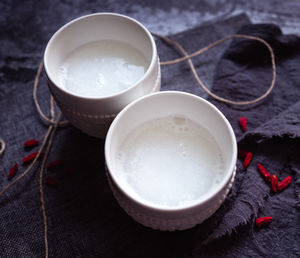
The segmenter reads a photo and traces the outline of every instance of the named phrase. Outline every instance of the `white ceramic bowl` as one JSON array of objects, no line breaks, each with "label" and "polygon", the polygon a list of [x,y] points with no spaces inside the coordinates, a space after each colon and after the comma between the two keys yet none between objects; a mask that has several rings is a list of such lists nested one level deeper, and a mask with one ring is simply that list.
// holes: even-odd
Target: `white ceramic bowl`
[{"label": "white ceramic bowl", "polygon": [[[168,230],[182,230],[190,228],[200,223],[212,215],[220,206],[231,188],[234,178],[236,165],[237,151],[236,139],[231,126],[223,114],[213,105],[207,101],[197,96],[183,92],[169,91],[150,94],[141,98],[133,102],[124,108],[117,116],[111,125],[106,138],[105,147],[105,155],[108,180],[113,193],[120,205],[124,210],[138,222],[153,229]],[[126,185],[122,184],[117,169],[117,158],[120,147],[128,135],[138,126],[148,121],[158,118],[177,115],[182,114],[191,120],[199,124],[210,132],[215,139],[219,146],[224,160],[224,175],[222,181],[213,189],[198,201],[190,205],[181,206],[177,208],[159,206],[150,204],[134,197],[129,190]]]},{"label": "white ceramic bowl", "polygon": [[[54,34],[47,45],[44,56],[44,63],[49,87],[57,103],[65,116],[73,125],[89,135],[101,138],[105,138],[106,133],[112,121],[118,112],[129,103],[138,98],[147,94],[160,90],[160,69],[156,46],[153,38],[150,32],[140,23],[133,19],[123,15],[112,13],[97,13],[78,18],[65,25]],[[148,68],[143,77],[137,82],[129,88],[116,94],[106,97],[84,97],[74,93],[67,91],[59,85],[58,74],[58,68],[65,57],[72,51],[78,47],[90,42],[100,40],[117,40],[129,44],[137,49],[145,56],[148,63]]]}]

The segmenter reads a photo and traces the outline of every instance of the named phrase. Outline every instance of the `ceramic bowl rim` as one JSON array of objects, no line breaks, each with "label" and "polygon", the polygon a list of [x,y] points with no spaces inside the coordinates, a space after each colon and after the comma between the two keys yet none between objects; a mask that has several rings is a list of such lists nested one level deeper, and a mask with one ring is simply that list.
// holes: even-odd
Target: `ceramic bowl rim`
[{"label": "ceramic bowl rim", "polygon": [[[105,149],[104,154],[108,173],[113,182],[121,192],[136,204],[143,207],[154,211],[170,213],[177,212],[185,212],[191,210],[211,201],[215,197],[229,184],[235,169],[237,157],[237,147],[236,138],[233,130],[228,120],[218,108],[206,100],[200,97],[193,94],[188,93],[179,91],[159,91],[161,92],[152,93],[148,95],[142,97],[132,102],[123,109],[116,117],[112,123],[108,131],[105,142]],[[170,207],[159,205],[151,204],[147,201],[143,202],[139,200],[134,197],[119,184],[118,179],[112,171],[111,166],[111,160],[109,156],[110,150],[110,143],[112,139],[116,125],[119,123],[120,118],[127,114],[125,113],[138,103],[142,102],[146,99],[155,97],[157,95],[180,95],[192,98],[202,102],[207,105],[215,111],[216,111],[225,124],[230,136],[231,143],[233,147],[230,163],[227,170],[225,175],[220,184],[202,198],[198,199],[191,204],[181,206],[177,207]]]},{"label": "ceramic bowl rim", "polygon": [[[151,34],[147,28],[142,24],[138,21],[128,16],[116,13],[106,12],[101,12],[99,13],[95,13],[82,16],[72,20],[64,25],[55,32],[50,39],[47,44],[45,50],[43,59],[44,67],[46,74],[48,80],[57,88],[66,94],[78,99],[87,100],[107,100],[115,98],[125,94],[135,88],[139,86],[141,82],[145,80],[150,76],[151,72],[155,67],[157,56],[157,51],[155,42]],[[68,27],[75,24],[75,23],[84,19],[88,19],[95,16],[108,16],[126,19],[129,20],[141,28],[147,36],[151,43],[152,55],[151,60],[149,66],[143,76],[135,83],[128,88],[114,94],[100,97],[84,96],[72,92],[67,90],[60,86],[51,78],[48,67],[48,63],[49,49],[57,37]]]}]

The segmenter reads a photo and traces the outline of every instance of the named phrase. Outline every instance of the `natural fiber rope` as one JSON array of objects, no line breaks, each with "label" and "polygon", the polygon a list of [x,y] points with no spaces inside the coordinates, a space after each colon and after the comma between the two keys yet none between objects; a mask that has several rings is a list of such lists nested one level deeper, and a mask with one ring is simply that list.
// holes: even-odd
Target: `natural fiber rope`
[{"label": "natural fiber rope", "polygon": [[[43,60],[42,60],[39,65],[39,67],[34,81],[33,92],[33,97],[36,108],[40,116],[43,120],[49,124],[53,124],[57,123],[53,120],[50,120],[42,111],[38,102],[37,95],[37,88],[39,81],[40,76],[43,66]],[[58,126],[63,126],[68,124],[68,121],[66,120],[59,122]],[[51,94],[50,101],[50,106],[53,105],[53,98]],[[50,109],[51,110],[52,110],[51,106]]]},{"label": "natural fiber rope", "polygon": [[0,156],[4,153],[6,146],[5,141],[2,139],[0,139],[0,143],[1,147],[0,152]]},{"label": "natural fiber rope", "polygon": [[[40,173],[40,196],[42,212],[44,225],[44,235],[45,253],[45,257],[48,258],[48,235],[47,218],[45,204],[43,187],[44,175],[44,171],[46,163],[54,138],[59,122],[61,118],[61,112],[59,112],[59,115],[57,120],[55,123],[52,133],[51,133],[49,141],[42,161]],[[51,111],[52,117],[51,121],[54,121],[54,105],[51,105]]]},{"label": "natural fiber rope", "polygon": [[[205,92],[214,98],[222,102],[235,105],[247,105],[256,103],[267,97],[270,94],[274,87],[276,79],[276,71],[275,56],[272,47],[264,40],[258,37],[245,35],[241,34],[235,34],[227,36],[210,44],[195,52],[189,55],[185,50],[179,43],[168,38],[164,36],[159,35],[155,33],[151,33],[155,36],[165,41],[169,44],[176,46],[183,54],[185,56],[174,60],[172,60],[159,63],[162,65],[167,65],[179,63],[183,61],[188,60],[189,65],[195,78],[200,86],[202,87]],[[221,97],[211,92],[204,84],[199,77],[192,61],[191,58],[199,55],[233,38],[240,38],[254,40],[258,41],[262,43],[266,46],[270,53],[272,66],[273,76],[271,83],[269,87],[265,93],[259,97],[252,100],[246,101],[235,101]]]},{"label": "natural fiber rope", "polygon": [[50,96],[50,115],[53,119],[52,118],[53,122],[55,118],[55,112],[54,103],[54,99],[51,93]]}]

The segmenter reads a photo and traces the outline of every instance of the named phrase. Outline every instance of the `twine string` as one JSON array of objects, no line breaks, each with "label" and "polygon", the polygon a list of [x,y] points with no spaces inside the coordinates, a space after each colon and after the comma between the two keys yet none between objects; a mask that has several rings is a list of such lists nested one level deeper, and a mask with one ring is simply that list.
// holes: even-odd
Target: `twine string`
[{"label": "twine string", "polygon": [[[51,149],[52,144],[54,140],[55,134],[58,126],[59,126],[62,115],[61,111],[59,113],[57,121],[55,121],[55,112],[54,99],[51,93],[50,95],[50,120],[49,118],[50,123],[49,128],[53,126],[53,129],[49,137],[49,139],[47,147],[44,155],[43,158],[40,171],[40,179],[39,183],[40,195],[41,206],[43,219],[44,229],[44,237],[45,253],[45,257],[48,258],[49,254],[48,239],[48,232],[46,208],[44,196],[43,182],[44,180],[44,174],[46,162]],[[36,87],[33,87],[36,91],[39,78],[37,75],[36,80],[37,80]],[[38,103],[37,98],[33,98],[36,100],[36,103],[39,107]],[[40,73],[41,71],[39,68],[38,72]],[[39,67],[41,67],[42,61],[40,65]],[[40,112],[42,112],[41,109]],[[34,95],[34,91],[33,92]]]},{"label": "twine string", "polygon": [[[164,36],[159,35],[155,33],[151,33],[155,36],[163,40],[169,44],[177,47],[184,56],[184,57],[179,58],[172,60],[159,63],[163,66],[166,65],[176,64],[187,60],[194,77],[198,83],[207,94],[216,99],[223,102],[234,105],[247,105],[256,103],[266,98],[270,94],[274,87],[276,79],[276,69],[275,56],[272,47],[266,41],[259,37],[240,34],[235,34],[227,36],[210,44],[191,54],[188,54],[185,50],[179,43]],[[191,59],[193,57],[195,57],[229,40],[236,38],[241,38],[245,39],[254,40],[260,42],[266,46],[270,54],[272,67],[272,80],[269,87],[265,93],[259,97],[251,100],[245,101],[236,101],[224,98],[217,95],[210,91],[201,80],[198,75],[194,65]]]},{"label": "twine string", "polygon": [[[48,118],[43,112],[40,107],[37,96],[37,87],[39,83],[39,80],[41,72],[43,68],[43,60],[42,60],[39,65],[38,70],[35,77],[33,89],[33,97],[36,108],[42,120],[48,124],[54,125],[56,122],[53,120]],[[53,112],[54,115],[54,106],[53,101],[53,97],[50,93],[50,112]],[[68,124],[68,121],[66,120],[59,122],[58,126],[64,126]],[[52,117],[52,113],[51,114]]]},{"label": "twine string", "polygon": [[0,152],[0,156],[4,153],[6,146],[5,141],[4,140],[0,138],[0,143],[1,147]]},{"label": "twine string", "polygon": [[[60,111],[58,117],[58,118],[54,125],[52,133],[51,133],[47,147],[42,161],[40,173],[40,196],[42,213],[43,217],[44,229],[44,235],[45,253],[45,257],[48,258],[48,234],[47,219],[45,203],[44,196],[43,184],[44,176],[44,172],[46,163],[54,138],[56,131],[60,121],[62,115]],[[51,121],[53,121],[55,116],[54,111],[52,112],[51,111],[52,117]],[[51,105],[51,107],[54,110],[54,105]]]},{"label": "twine string", "polygon": [[54,103],[54,99],[51,93],[50,95],[50,115],[52,119],[50,120],[53,121],[54,121],[55,117],[55,112]]}]

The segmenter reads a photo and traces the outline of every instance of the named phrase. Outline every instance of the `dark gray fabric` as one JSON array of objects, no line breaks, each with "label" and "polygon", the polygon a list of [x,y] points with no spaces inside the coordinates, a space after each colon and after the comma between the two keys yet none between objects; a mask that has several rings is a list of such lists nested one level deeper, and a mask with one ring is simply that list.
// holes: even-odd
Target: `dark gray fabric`
[{"label": "dark gray fabric", "polygon": [[[282,35],[280,29],[274,25],[250,25],[242,27],[239,33],[259,36],[267,40],[272,46],[275,52],[277,64],[277,79],[275,89],[267,99],[257,104],[245,107],[239,107],[227,105],[210,98],[207,99],[215,104],[228,118],[235,131],[240,148],[252,151],[255,156],[247,172],[243,172],[241,160],[237,162],[238,169],[235,183],[227,199],[220,209],[206,222],[194,229],[195,248],[193,254],[197,256],[233,257],[255,256],[297,257],[299,253],[299,210],[299,147],[300,121],[299,117],[300,105],[299,99],[300,94],[298,74],[299,58],[299,38],[291,35]],[[267,90],[272,78],[269,53],[262,44],[253,41],[235,40],[225,52],[217,66],[213,90],[217,94],[234,100],[248,100],[259,96]],[[269,187],[263,180],[257,170],[256,165],[259,161],[281,180],[290,174],[293,178],[293,184],[280,194],[272,194]],[[259,230],[253,227],[255,216],[273,216],[274,220],[270,227]],[[241,115],[248,118],[248,128],[247,133],[243,134],[238,125],[238,119]],[[193,49],[194,41],[187,40],[185,34],[174,37],[189,49]],[[189,84],[196,88],[196,83],[192,80]],[[187,90],[186,83],[183,83],[182,90]],[[199,38],[202,30],[198,31]],[[203,66],[198,68],[204,70]]]},{"label": "dark gray fabric", "polygon": [[[283,257],[297,257],[299,253],[299,200],[299,173],[300,115],[300,86],[298,72],[300,50],[299,45],[300,40],[297,36],[282,35],[280,29],[273,25],[249,25],[242,28],[240,33],[258,36],[267,40],[274,49],[277,63],[277,79],[275,88],[269,97],[260,103],[247,107],[234,107],[209,99],[221,109],[229,120],[235,130],[240,148],[252,151],[255,156],[247,172],[243,172],[241,162],[238,162],[238,171],[235,184],[224,205],[214,216],[220,216],[219,223],[207,237],[206,242],[212,242],[205,250],[212,250],[215,255],[216,242],[211,241],[233,232],[231,240],[238,238],[239,244],[243,242],[244,246],[236,255],[253,255]],[[257,42],[240,40],[233,42],[219,63],[213,91],[228,98],[247,99],[257,97],[265,91],[271,79],[270,63],[267,51]],[[280,193],[276,194],[270,193],[270,189],[258,173],[256,166],[257,162],[261,162],[272,173],[278,176],[280,181],[288,175],[293,176],[292,186]],[[274,220],[271,226],[261,230],[253,229],[253,221],[256,216],[272,216]],[[237,119],[242,116],[248,117],[248,131],[244,135],[238,127]],[[218,242],[224,247],[218,250],[219,255],[224,255],[237,243],[222,245],[230,241],[228,237]],[[245,243],[243,235],[247,234],[248,238]],[[252,250],[248,252],[243,251],[248,248]],[[222,213],[222,209],[226,209],[226,213]]]},{"label": "dark gray fabric", "polygon": [[[265,101],[250,107],[232,107],[209,99],[224,112],[234,129],[241,147],[255,152],[254,160],[246,172],[242,171],[241,160],[237,164],[238,168],[235,182],[231,192],[222,206],[212,217],[202,224],[190,230],[179,232],[161,232],[146,228],[133,221],[118,205],[109,189],[104,170],[103,141],[85,135],[73,127],[59,129],[48,162],[62,158],[66,164],[72,164],[76,169],[73,175],[66,175],[63,168],[48,173],[58,181],[57,188],[45,188],[45,197],[48,220],[49,257],[243,257],[256,256],[296,257],[299,252],[299,198],[300,192],[299,141],[299,68],[299,38],[291,36],[283,36],[277,27],[269,25],[250,25],[242,29],[242,33],[259,35],[268,40],[275,48],[278,65],[278,79],[274,91]],[[55,15],[31,19],[30,14],[24,14],[28,19],[28,23],[24,24],[24,17],[7,18],[1,25],[0,94],[0,135],[7,142],[7,149],[0,159],[0,184],[1,188],[8,184],[7,173],[14,162],[21,162],[22,157],[29,153],[22,148],[23,142],[30,138],[42,139],[47,127],[42,123],[35,109],[31,95],[34,76],[46,42],[50,36],[62,23],[63,18]],[[252,98],[261,94],[271,79],[271,70],[263,49],[255,43],[234,41],[223,54],[228,45],[221,46],[195,59],[195,63],[200,75],[207,84],[211,83],[217,61],[222,57],[216,70],[213,91],[223,96],[244,99]],[[40,257],[44,256],[43,225],[39,195],[39,165],[32,172],[0,198],[0,257]],[[241,15],[236,17],[210,25],[199,27],[174,36],[186,49],[190,52],[226,35],[237,32],[242,26],[249,23],[247,16]],[[187,64],[183,63],[162,68],[162,90],[181,90],[207,97],[193,79]],[[292,185],[282,193],[273,195],[256,170],[255,164],[260,161],[281,179],[288,175],[292,175],[293,179]],[[258,230],[252,225],[256,215],[271,215],[275,219],[269,227]],[[175,50],[157,40],[158,48],[161,60],[168,60],[178,56]],[[49,94],[43,75],[38,94],[43,110],[47,111]],[[246,116],[249,121],[247,134],[242,134],[236,122],[240,116]],[[27,167],[21,165],[19,174]],[[18,24],[12,19],[20,19]]]}]

